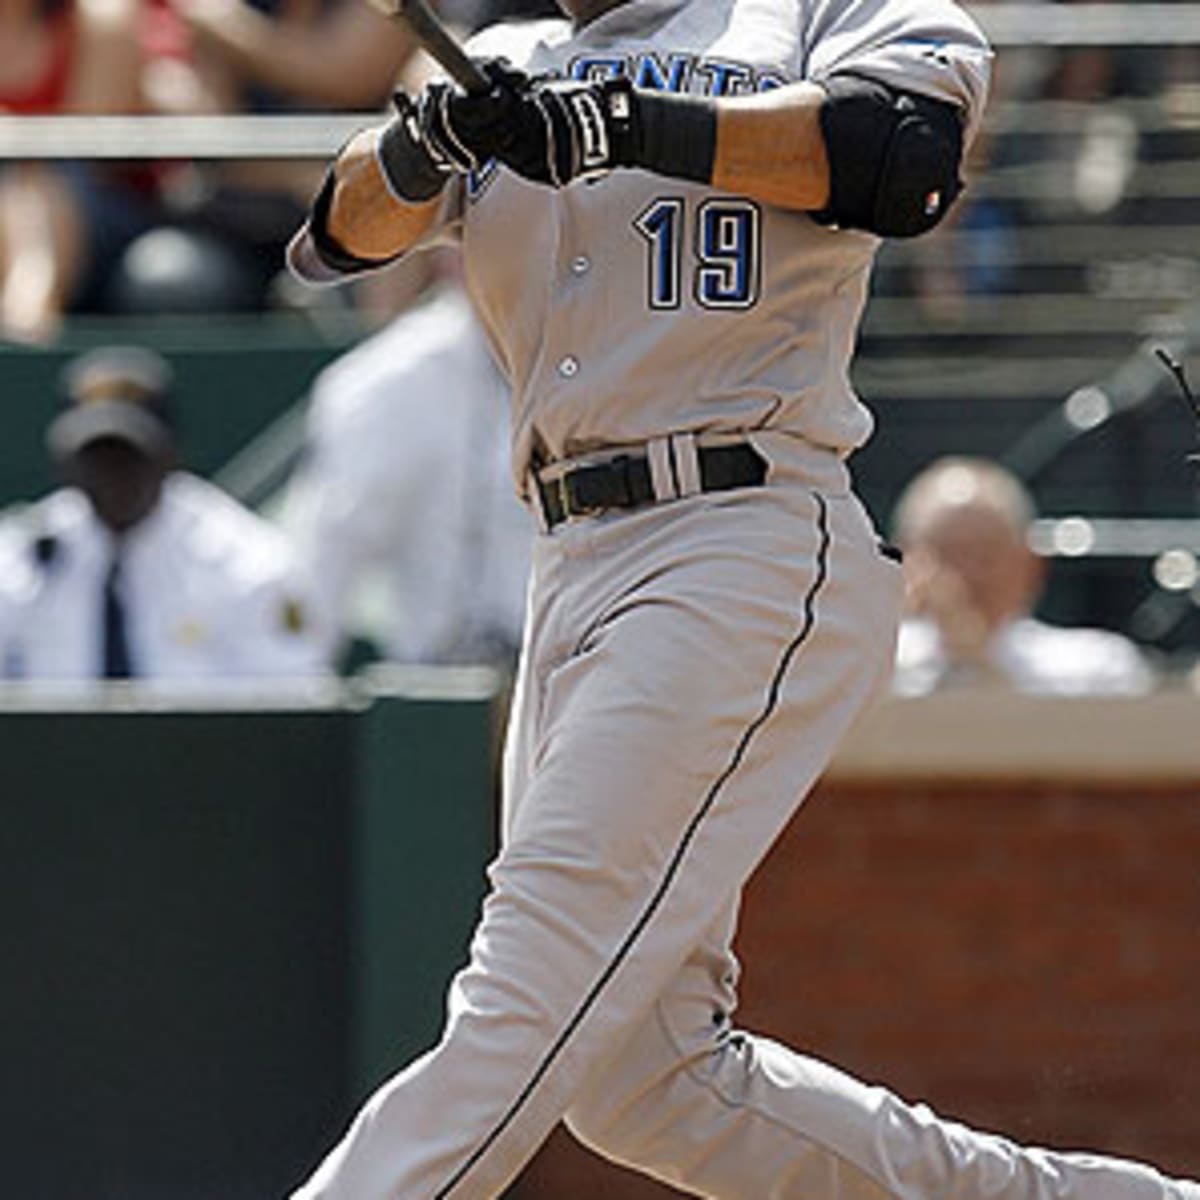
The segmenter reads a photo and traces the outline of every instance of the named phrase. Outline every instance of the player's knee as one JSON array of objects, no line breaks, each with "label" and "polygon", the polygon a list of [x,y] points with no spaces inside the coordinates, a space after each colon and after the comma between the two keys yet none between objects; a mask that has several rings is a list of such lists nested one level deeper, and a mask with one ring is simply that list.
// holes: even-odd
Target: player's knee
[{"label": "player's knee", "polygon": [[608,1156],[630,1162],[653,1162],[657,1132],[661,1129],[664,1114],[690,1102],[692,1089],[684,1080],[684,1076],[702,1078],[713,1069],[728,1033],[727,1017],[709,1003],[689,994],[661,998],[639,1031],[618,1058],[605,1065],[603,1071],[576,1098],[565,1115],[565,1122],[576,1139]]},{"label": "player's knee", "polygon": [[607,1081],[601,1086],[591,1088],[578,1096],[564,1115],[564,1124],[579,1142],[611,1160],[631,1165],[653,1166],[657,1158],[658,1128],[667,1107],[659,1090],[653,1087],[640,1095],[635,1089],[612,1085],[614,1081]]},{"label": "player's knee", "polygon": [[655,1011],[621,1054],[607,1063],[586,1087],[577,1095],[564,1116],[565,1123],[573,1135],[584,1144],[611,1157],[627,1160],[638,1152],[632,1144],[639,1133],[644,1136],[647,1131],[645,1105],[657,1105],[657,1095],[675,1069],[677,1057],[668,1039],[662,1036],[659,1013]]},{"label": "player's knee", "polygon": [[614,1139],[612,1130],[615,1111],[608,1095],[600,1093],[597,1089],[590,1089],[578,1096],[564,1115],[564,1123],[572,1135],[583,1144],[603,1153],[609,1141]]}]

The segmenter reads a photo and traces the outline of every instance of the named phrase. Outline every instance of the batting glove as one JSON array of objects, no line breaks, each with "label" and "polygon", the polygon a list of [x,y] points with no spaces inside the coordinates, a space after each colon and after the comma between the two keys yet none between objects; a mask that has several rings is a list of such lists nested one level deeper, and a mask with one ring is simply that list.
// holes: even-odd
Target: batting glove
[{"label": "batting glove", "polygon": [[629,79],[619,78],[597,83],[562,81],[534,81],[519,95],[520,105],[515,112],[514,135],[498,150],[498,157],[520,175],[537,182],[560,188],[576,179],[598,175],[618,167],[636,167],[675,178],[711,182],[716,142],[716,111],[712,101],[703,98],[635,90]]},{"label": "batting glove", "polygon": [[493,85],[485,94],[468,94],[446,83],[429,84],[418,103],[417,116],[421,144],[438,168],[447,173],[477,171],[493,157],[529,181],[560,188],[579,178],[599,175],[618,167],[638,167],[676,178],[707,182],[711,181],[716,135],[716,109],[708,99],[636,91],[626,78],[594,83],[531,78],[498,59],[479,64]]},{"label": "batting glove", "polygon": [[465,92],[450,84],[436,81],[426,87],[418,103],[417,118],[423,142],[432,158],[446,172],[465,173],[478,170],[490,159],[499,157],[521,135],[523,96],[529,85],[528,76],[512,68],[503,60],[485,60],[478,65],[493,85],[488,91],[480,94]]},{"label": "batting glove", "polygon": [[499,150],[498,157],[515,172],[532,181],[560,188],[579,178],[598,175],[619,166],[634,166],[634,92],[626,80],[620,80],[596,84],[554,80],[535,82],[521,94],[512,138]]},{"label": "batting glove", "polygon": [[451,172],[447,163],[432,153],[422,133],[419,109],[406,94],[399,92],[392,97],[397,114],[379,137],[376,147],[376,159],[380,170],[394,196],[404,202],[419,203],[431,199],[442,190]]}]

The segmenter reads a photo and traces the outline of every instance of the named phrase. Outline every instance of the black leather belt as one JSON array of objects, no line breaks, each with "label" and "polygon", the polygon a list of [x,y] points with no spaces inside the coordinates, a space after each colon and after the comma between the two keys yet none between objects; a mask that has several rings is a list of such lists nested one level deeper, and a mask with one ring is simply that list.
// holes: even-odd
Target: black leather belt
[{"label": "black leather belt", "polygon": [[[569,518],[593,515],[609,509],[627,509],[656,500],[648,458],[622,455],[603,462],[575,467],[548,481],[537,478],[546,525],[552,528]],[[763,485],[767,471],[765,460],[747,442],[732,445],[697,448],[701,492],[707,492]]]}]

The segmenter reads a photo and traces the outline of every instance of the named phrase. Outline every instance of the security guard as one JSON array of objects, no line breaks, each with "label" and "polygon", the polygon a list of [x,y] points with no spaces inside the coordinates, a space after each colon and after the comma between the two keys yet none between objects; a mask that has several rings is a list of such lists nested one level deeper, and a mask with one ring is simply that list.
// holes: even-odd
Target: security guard
[{"label": "security guard", "polygon": [[120,679],[181,682],[314,678],[324,673],[320,639],[310,620],[309,590],[279,532],[212,485],[176,468],[176,442],[170,412],[171,371],[161,356],[140,347],[109,347],[88,353],[69,365],[63,378],[67,405],[48,428],[47,445],[68,484],[9,521],[0,539],[0,676],[50,682]]}]

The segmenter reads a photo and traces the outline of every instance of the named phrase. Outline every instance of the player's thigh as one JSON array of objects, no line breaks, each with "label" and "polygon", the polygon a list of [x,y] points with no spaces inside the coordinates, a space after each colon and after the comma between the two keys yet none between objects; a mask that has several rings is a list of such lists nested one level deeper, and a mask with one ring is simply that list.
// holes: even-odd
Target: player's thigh
[{"label": "player's thigh", "polygon": [[[452,988],[449,1029],[438,1061],[507,1063],[496,1085],[505,1093],[514,1080],[533,1080],[518,1096],[519,1110],[552,1122],[641,1028],[657,998],[678,988],[679,972],[721,917],[784,824],[880,673],[870,612],[854,595],[869,596],[880,613],[895,607],[896,581],[873,564],[856,581],[841,547],[861,547],[826,500],[809,496],[785,509],[695,506],[675,517],[598,530],[574,562],[552,604],[573,619],[545,622],[545,644],[573,642],[567,651],[531,660],[538,677],[527,781],[490,874],[492,886],[467,966]],[[712,975],[695,992],[707,997]]]},{"label": "player's thigh", "polygon": [[699,817],[737,810],[750,837],[769,838],[825,764],[841,733],[890,665],[898,593],[897,568],[881,559],[855,501],[800,492],[784,497],[701,501],[677,513],[617,519],[591,534],[591,555],[569,585],[588,600],[561,607],[578,615],[567,652],[526,664],[537,707],[523,718],[528,771],[510,837],[532,856],[590,857],[637,871]]},{"label": "player's thigh", "polygon": [[855,522],[838,513],[839,501],[806,494],[789,503],[698,505],[657,520],[614,522],[592,534],[592,555],[570,586],[588,596],[591,619],[577,627],[574,651],[548,665],[534,661],[540,705],[534,724],[527,781],[507,827],[505,844],[491,871],[493,886],[480,947],[515,963],[544,959],[568,993],[599,973],[632,973],[647,1005],[739,891],[879,681],[891,631],[877,628],[894,610],[898,591],[892,567],[883,568]]}]

